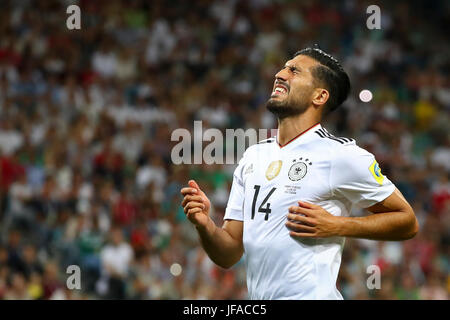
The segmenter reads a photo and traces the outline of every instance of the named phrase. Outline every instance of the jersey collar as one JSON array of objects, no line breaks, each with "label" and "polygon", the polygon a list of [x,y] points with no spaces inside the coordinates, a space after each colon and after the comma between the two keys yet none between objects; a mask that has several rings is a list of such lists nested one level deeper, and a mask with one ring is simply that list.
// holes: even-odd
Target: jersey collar
[{"label": "jersey collar", "polygon": [[301,142],[305,142],[310,140],[316,136],[313,133],[319,129],[322,129],[321,123],[317,123],[304,131],[300,133],[296,136],[283,145],[280,145],[278,141],[278,129],[277,131],[277,135],[274,137],[277,144],[280,148],[284,148],[289,145],[292,145],[297,144]]}]

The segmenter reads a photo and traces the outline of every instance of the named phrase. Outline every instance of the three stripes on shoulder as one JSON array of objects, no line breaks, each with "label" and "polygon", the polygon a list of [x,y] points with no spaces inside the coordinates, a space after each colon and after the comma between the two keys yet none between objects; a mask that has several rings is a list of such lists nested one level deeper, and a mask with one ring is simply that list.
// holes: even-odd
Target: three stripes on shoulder
[{"label": "three stripes on shoulder", "polygon": [[[355,140],[351,138],[341,137],[336,137],[328,132],[326,129],[322,128],[315,131],[315,133],[319,135],[322,138],[327,138],[333,140],[342,144],[347,144],[356,142],[355,141]],[[272,137],[258,142],[258,144],[269,143],[275,142],[276,140]]]},{"label": "three stripes on shoulder", "polygon": [[272,137],[264,140],[259,141],[257,144],[270,143],[275,142],[275,138]]},{"label": "three stripes on shoulder", "polygon": [[315,133],[319,135],[322,138],[327,138],[338,142],[342,144],[345,144],[355,142],[355,140],[351,138],[340,137],[336,137],[329,133],[326,129],[322,128],[315,131]]}]

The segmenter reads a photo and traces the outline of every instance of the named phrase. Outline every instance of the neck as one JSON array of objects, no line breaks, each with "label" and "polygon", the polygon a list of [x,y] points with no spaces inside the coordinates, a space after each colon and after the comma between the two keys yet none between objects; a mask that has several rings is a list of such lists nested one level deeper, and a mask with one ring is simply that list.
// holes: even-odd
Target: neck
[{"label": "neck", "polygon": [[278,132],[277,136],[278,142],[282,147],[291,140],[303,132],[307,130],[313,126],[321,121],[321,117],[316,113],[309,112],[306,110],[305,112],[299,115],[294,116],[285,118],[278,121]]}]

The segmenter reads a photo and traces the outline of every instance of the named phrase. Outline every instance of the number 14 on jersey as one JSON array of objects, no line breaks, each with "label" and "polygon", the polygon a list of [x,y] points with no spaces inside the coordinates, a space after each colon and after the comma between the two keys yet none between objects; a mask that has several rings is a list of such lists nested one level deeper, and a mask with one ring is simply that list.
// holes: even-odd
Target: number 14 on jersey
[{"label": "number 14 on jersey", "polygon": [[[270,191],[263,200],[259,207],[258,208],[258,212],[265,213],[265,217],[264,220],[268,220],[269,214],[271,213],[270,204],[268,201],[270,197],[276,189],[275,187],[270,190]],[[261,186],[259,185],[255,185],[254,188],[255,190],[252,203],[252,208],[251,219],[254,219],[255,213],[256,202],[258,197]],[[266,207],[263,206],[267,205],[266,206]]]}]

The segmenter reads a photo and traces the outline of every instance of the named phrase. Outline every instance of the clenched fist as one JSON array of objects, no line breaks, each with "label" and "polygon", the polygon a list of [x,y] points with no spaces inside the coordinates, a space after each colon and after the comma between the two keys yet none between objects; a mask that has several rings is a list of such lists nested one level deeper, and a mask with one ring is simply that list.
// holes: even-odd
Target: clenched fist
[{"label": "clenched fist", "polygon": [[184,198],[181,204],[188,219],[197,227],[206,227],[209,220],[210,201],[205,194],[194,180],[190,180],[188,183],[189,187],[182,188],[181,193],[184,197]]}]

